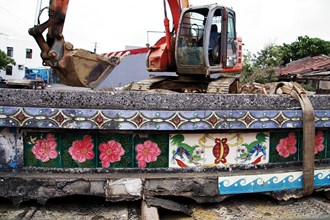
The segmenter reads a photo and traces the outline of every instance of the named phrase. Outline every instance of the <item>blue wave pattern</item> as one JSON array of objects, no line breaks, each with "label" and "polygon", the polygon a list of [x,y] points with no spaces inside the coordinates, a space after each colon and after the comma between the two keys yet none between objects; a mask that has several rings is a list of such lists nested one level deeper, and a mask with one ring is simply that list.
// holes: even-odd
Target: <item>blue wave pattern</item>
[{"label": "blue wave pattern", "polygon": [[[219,177],[219,191],[221,195],[235,194],[250,193],[262,192],[277,191],[283,190],[298,189],[303,188],[303,179],[302,172],[293,172],[291,173],[278,174],[282,176],[282,178],[278,176],[274,176],[269,179],[270,175],[259,175],[251,176],[253,175],[246,176],[242,176],[237,180],[232,180],[238,177]],[[323,170],[321,171],[315,171],[314,180],[314,186],[319,187],[330,186],[330,170]],[[284,179],[282,175],[287,175]],[[251,178],[255,178],[252,181]]]},{"label": "blue wave pattern", "polygon": [[319,187],[326,186],[330,186],[330,170],[327,175],[323,173],[317,173],[314,177],[314,185]]}]

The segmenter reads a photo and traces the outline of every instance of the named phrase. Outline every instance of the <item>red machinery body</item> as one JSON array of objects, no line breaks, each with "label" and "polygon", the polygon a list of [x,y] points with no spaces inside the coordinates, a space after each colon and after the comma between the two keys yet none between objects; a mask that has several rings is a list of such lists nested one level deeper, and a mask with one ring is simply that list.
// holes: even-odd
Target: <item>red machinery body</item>
[{"label": "red machinery body", "polygon": [[[242,43],[241,39],[236,37],[235,19],[235,15],[234,11],[225,7],[216,4],[194,7],[190,7],[188,0],[163,0],[165,16],[164,21],[165,31],[166,35],[162,38],[153,46],[149,47],[149,51],[147,57],[147,70],[153,72],[175,72],[180,76],[198,77],[202,76],[209,78],[212,73],[240,72],[242,67],[241,52]],[[55,69],[60,81],[64,84],[72,86],[97,87],[111,72],[120,62],[123,57],[113,56],[103,56],[81,49],[74,49],[72,44],[65,42],[62,32],[66,14],[68,8],[69,0],[50,0],[49,7],[49,20],[30,29],[29,33],[34,37],[42,51],[41,56],[43,60],[43,64],[51,67]],[[218,30],[216,34],[215,43],[211,48],[211,42],[212,28],[217,25]],[[170,8],[172,16],[172,30],[170,30],[170,22],[167,16],[166,4]],[[48,28],[47,39],[46,41],[42,35]]]}]

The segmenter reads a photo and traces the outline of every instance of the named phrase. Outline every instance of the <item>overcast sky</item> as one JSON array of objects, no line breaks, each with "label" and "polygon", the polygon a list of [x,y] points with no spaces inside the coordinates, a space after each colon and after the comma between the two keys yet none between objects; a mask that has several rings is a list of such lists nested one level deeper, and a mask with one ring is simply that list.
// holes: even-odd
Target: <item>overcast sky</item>
[{"label": "overcast sky", "polygon": [[[96,41],[98,45],[97,51],[100,53],[121,50],[125,50],[125,45],[144,46],[147,42],[147,31],[163,31],[163,16],[164,16],[162,0],[91,0],[70,0],[64,31],[65,40],[71,42],[76,47],[92,50]],[[318,37],[325,40],[330,40],[330,30],[329,26],[330,18],[330,0],[223,0],[219,1],[211,0],[190,0],[190,4],[197,5],[219,2],[217,3],[231,7],[236,11],[237,21],[237,30],[239,35],[243,37],[244,48],[256,52],[263,48],[267,44],[273,42],[277,44],[290,43],[296,40],[298,36],[307,35],[311,37]],[[0,0],[0,34],[5,34],[12,37],[32,39],[27,33],[28,28],[33,26],[35,19],[37,0]],[[160,37],[160,34],[148,34],[151,44],[155,42],[155,39]],[[49,1],[43,0],[43,5],[46,6]]]}]

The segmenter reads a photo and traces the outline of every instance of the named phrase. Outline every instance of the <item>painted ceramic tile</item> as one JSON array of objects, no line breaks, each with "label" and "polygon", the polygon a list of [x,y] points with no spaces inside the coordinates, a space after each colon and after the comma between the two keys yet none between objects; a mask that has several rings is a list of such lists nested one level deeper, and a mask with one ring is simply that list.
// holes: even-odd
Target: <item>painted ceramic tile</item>
[{"label": "painted ceramic tile", "polygon": [[97,136],[92,134],[84,133],[62,133],[60,142],[61,148],[62,159],[63,167],[68,168],[94,168],[98,167],[98,159],[99,157],[97,147]]},{"label": "painted ceramic tile", "polygon": [[325,148],[326,146],[326,151],[325,149],[326,153],[326,158],[330,158],[330,131],[326,131],[326,140],[325,144],[326,142]]},{"label": "painted ceramic tile", "polygon": [[[324,132],[321,130],[316,130],[315,133],[315,142],[314,151],[315,159],[325,159],[326,157],[326,132]],[[301,145],[298,150],[299,152],[299,161],[303,161],[303,134],[301,131],[300,136],[300,141]]]},{"label": "painted ceramic tile", "polygon": [[25,166],[46,167],[62,167],[61,160],[61,155],[59,143],[59,136],[54,133],[47,133],[34,132],[25,134],[23,143],[24,145],[24,162]]},{"label": "painted ceramic tile", "polygon": [[316,130],[315,135],[315,144],[314,149],[315,159],[324,159],[326,158],[327,148],[327,141],[326,132],[321,130]]},{"label": "painted ceramic tile", "polygon": [[[303,186],[303,179],[302,172],[289,172],[285,173],[272,174],[252,175],[233,176],[221,177],[218,178],[219,184],[219,193],[222,195],[234,194],[247,193],[264,192],[285,190],[294,189],[301,189]],[[330,170],[314,170],[314,183],[315,187],[330,186]]]},{"label": "painted ceramic tile", "polygon": [[[278,162],[303,161],[303,133],[300,131],[295,132],[291,132],[272,132],[271,135],[271,162],[277,163]],[[315,135],[315,145],[314,149],[315,159],[323,159],[327,157],[327,132],[320,130],[316,130]]]},{"label": "painted ceramic tile", "polygon": [[219,191],[221,195],[232,194],[247,193],[262,192],[273,191],[277,191],[285,189],[295,189],[302,188],[302,172],[293,172],[291,173],[272,174],[256,175],[235,176],[231,177],[219,177]]},{"label": "painted ceramic tile", "polygon": [[293,131],[289,132],[272,132],[270,135],[270,162],[272,163],[289,162],[298,161],[299,155],[299,149],[303,149],[301,147],[301,140],[300,136],[301,136],[300,132],[296,132]]},{"label": "painted ceramic tile", "polygon": [[168,135],[154,134],[140,134],[134,136],[133,141],[135,165],[135,167],[142,168],[153,168],[168,167],[168,145],[169,141],[168,139]]},{"label": "painted ceramic tile", "polygon": [[98,166],[104,168],[129,168],[133,167],[134,163],[132,158],[134,158],[134,153],[132,147],[133,135],[123,134],[100,134],[98,140],[98,144],[99,158]]},{"label": "painted ceramic tile", "polygon": [[175,134],[170,136],[169,145],[169,166],[172,167],[183,168],[188,167],[203,166],[207,160],[206,149],[212,149],[214,145],[214,141],[212,144],[212,139],[208,138],[208,141],[203,134]]},{"label": "painted ceramic tile", "polygon": [[237,143],[239,143],[237,150],[237,164],[265,164],[269,162],[269,133],[265,133],[262,132],[258,133],[249,133],[243,134],[245,133],[239,134],[238,138]]},{"label": "painted ceramic tile", "polygon": [[326,186],[330,186],[330,169],[326,169],[322,170],[315,170],[314,181],[314,185],[318,187]]},{"label": "painted ceramic tile", "polygon": [[250,164],[267,163],[269,159],[269,134],[265,133],[243,133],[241,134],[176,134],[170,135],[170,148],[169,163],[170,167],[199,167],[203,166],[207,167],[218,166],[229,166],[235,164]]},{"label": "painted ceramic tile", "polygon": [[18,129],[12,128],[0,128],[0,171],[13,171],[14,169],[18,169],[18,167],[22,159],[21,154],[22,149],[21,148],[22,145],[20,144],[21,140],[20,135],[21,137],[21,133]]}]

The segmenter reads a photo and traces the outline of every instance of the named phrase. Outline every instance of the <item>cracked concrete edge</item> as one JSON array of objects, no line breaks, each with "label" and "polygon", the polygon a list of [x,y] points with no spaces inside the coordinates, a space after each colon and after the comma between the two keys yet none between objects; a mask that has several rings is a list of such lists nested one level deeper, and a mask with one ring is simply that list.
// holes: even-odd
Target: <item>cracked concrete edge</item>
[{"label": "cracked concrete edge", "polygon": [[206,178],[205,182],[198,178],[187,179],[175,178],[169,180],[165,179],[141,179],[137,178],[133,179],[123,178],[108,180],[107,179],[101,180],[75,178],[65,179],[30,179],[19,177],[9,177],[5,178],[1,177],[0,186],[0,196],[11,199],[16,204],[29,200],[36,200],[41,204],[45,204],[49,199],[74,195],[86,195],[103,197],[108,201],[114,202],[125,201],[133,201],[140,200],[146,197],[168,196],[185,197],[201,202],[219,201],[221,197],[218,192],[216,177],[212,178]]},{"label": "cracked concrete edge", "polygon": [[[0,106],[38,107],[63,108],[100,109],[113,109],[132,110],[136,109],[143,110],[209,110],[244,109],[248,110],[255,109],[290,109],[301,108],[298,102],[288,95],[267,95],[245,94],[207,94],[189,93],[185,94],[175,93],[154,93],[132,92],[119,92],[95,91],[42,90],[6,89],[0,89]],[[315,95],[309,97],[315,109],[329,109],[328,104],[330,100],[330,95]]]},{"label": "cracked concrete edge", "polygon": [[[154,198],[171,199],[176,198],[191,199],[198,203],[205,203],[220,202],[232,195],[220,195],[218,186],[217,177],[206,177],[202,178],[196,177],[190,177],[184,178],[180,176],[168,179],[136,178],[100,179],[84,179],[77,177],[73,177],[68,179],[62,178],[53,179],[45,178],[35,178],[13,177],[8,176],[6,177],[1,177],[0,186],[0,197],[4,197],[12,200],[13,204],[18,205],[22,202],[30,200],[35,200],[41,204],[46,204],[49,199],[75,195],[86,195],[91,196],[104,197],[106,201],[114,202],[127,201],[135,201],[142,200],[146,198]],[[287,200],[291,198],[299,198],[303,196],[301,188],[300,190],[290,190],[262,193],[273,197],[279,200]],[[171,207],[172,202],[166,207]]]},{"label": "cracked concrete edge", "polygon": [[147,205],[151,207],[163,208],[169,210],[183,213],[189,216],[193,215],[192,214],[192,211],[190,210],[186,204],[181,204],[177,202],[171,201],[173,200],[159,198],[153,197],[147,197],[144,199]]}]

